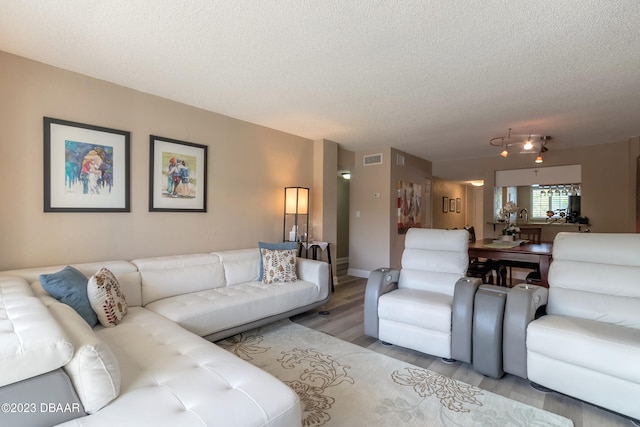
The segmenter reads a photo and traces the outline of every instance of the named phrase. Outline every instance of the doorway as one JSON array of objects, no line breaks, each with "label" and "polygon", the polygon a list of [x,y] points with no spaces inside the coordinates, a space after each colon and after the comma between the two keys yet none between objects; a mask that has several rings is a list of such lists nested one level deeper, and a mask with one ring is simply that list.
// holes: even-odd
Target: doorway
[{"label": "doorway", "polygon": [[336,268],[335,276],[339,277],[347,273],[349,266],[349,221],[350,189],[350,171],[346,170],[339,171],[337,179],[337,221]]}]

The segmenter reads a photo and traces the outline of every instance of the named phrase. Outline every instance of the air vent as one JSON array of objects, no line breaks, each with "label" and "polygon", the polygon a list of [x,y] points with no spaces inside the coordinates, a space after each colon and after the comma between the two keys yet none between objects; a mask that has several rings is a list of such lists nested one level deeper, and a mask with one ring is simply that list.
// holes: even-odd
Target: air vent
[{"label": "air vent", "polygon": [[382,153],[378,153],[380,154],[376,154],[364,156],[364,165],[367,166],[373,165],[382,164]]}]

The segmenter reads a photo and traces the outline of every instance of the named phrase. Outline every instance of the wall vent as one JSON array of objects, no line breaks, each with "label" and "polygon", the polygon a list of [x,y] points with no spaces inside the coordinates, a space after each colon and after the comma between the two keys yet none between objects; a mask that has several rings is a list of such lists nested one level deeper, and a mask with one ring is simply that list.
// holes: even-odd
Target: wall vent
[{"label": "wall vent", "polygon": [[382,153],[378,153],[378,154],[367,155],[363,157],[364,161],[364,166],[382,164]]}]

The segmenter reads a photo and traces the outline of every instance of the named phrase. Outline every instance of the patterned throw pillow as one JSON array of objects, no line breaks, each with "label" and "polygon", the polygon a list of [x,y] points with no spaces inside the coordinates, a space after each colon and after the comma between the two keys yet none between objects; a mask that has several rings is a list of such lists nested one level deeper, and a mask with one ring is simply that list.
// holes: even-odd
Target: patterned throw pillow
[{"label": "patterned throw pillow", "polygon": [[111,271],[103,267],[93,276],[89,280],[87,287],[87,292],[91,306],[96,313],[99,321],[104,327],[113,327],[120,323],[121,320],[127,312],[127,306],[125,298],[120,288],[118,281]]},{"label": "patterned throw pillow", "polygon": [[268,284],[286,282],[294,282],[297,280],[296,267],[296,250],[281,250],[261,249],[263,264],[263,283]]},{"label": "patterned throw pillow", "polygon": [[[270,243],[259,241],[258,246],[260,252],[262,255],[262,249],[279,250],[296,250],[298,247],[298,242],[290,242],[274,243]],[[261,255],[260,262],[259,281],[263,281],[263,274],[264,270],[263,259]]]}]

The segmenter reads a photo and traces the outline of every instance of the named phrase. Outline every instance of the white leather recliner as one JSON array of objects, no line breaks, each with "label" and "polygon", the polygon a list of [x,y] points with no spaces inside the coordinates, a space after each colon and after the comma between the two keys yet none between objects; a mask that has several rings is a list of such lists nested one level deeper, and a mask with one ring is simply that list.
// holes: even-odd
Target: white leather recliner
[{"label": "white leather recliner", "polygon": [[464,277],[468,266],[468,234],[466,230],[445,230],[412,228],[407,231],[401,271],[386,268],[373,271],[369,277],[365,294],[365,334],[383,341],[443,358],[471,362],[471,335],[474,294],[482,280]]},{"label": "white leather recliner", "polygon": [[548,276],[549,286],[547,314],[528,324],[526,337],[527,357],[527,376],[532,382],[636,419],[640,419],[640,234],[570,233],[559,233],[554,240],[553,259]]}]

